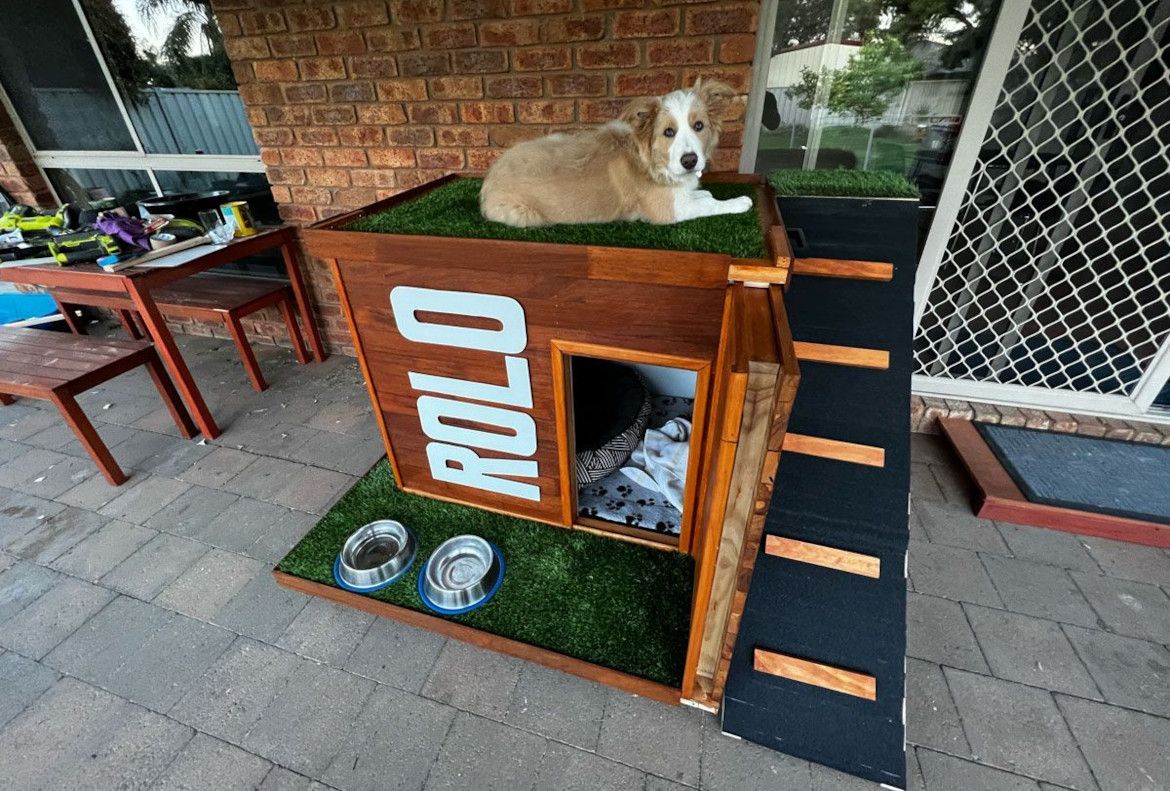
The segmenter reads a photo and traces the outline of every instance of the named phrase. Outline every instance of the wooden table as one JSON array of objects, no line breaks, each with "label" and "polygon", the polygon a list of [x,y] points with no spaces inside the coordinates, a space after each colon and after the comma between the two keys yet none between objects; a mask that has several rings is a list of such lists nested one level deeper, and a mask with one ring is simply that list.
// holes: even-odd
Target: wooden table
[{"label": "wooden table", "polygon": [[152,289],[257,253],[279,248],[282,254],[295,300],[315,358],[323,362],[326,353],[314,320],[297,254],[294,227],[284,225],[262,229],[253,236],[237,239],[225,246],[173,267],[133,268],[108,273],[95,264],[60,266],[53,264],[35,264],[0,268],[0,280],[49,288],[81,289],[129,295],[176,386],[190,409],[196,424],[206,438],[213,439],[221,433],[151,293]]}]

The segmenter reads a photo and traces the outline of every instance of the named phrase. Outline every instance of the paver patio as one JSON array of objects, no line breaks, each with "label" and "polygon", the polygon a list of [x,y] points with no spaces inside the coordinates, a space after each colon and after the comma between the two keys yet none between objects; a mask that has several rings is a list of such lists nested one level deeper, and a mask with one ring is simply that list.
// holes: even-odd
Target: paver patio
[{"label": "paver patio", "polygon": [[[0,774],[5,788],[522,789],[857,789],[877,786],[719,734],[716,718],[691,709],[669,707],[275,587],[269,568],[383,450],[355,361],[335,355],[324,364],[298,368],[287,350],[257,348],[272,387],[262,395],[251,391],[229,341],[183,337],[180,342],[225,434],[211,444],[180,440],[145,374],[125,374],[81,399],[132,480],[118,490],[105,484],[50,407],[24,400],[0,409]],[[1170,783],[1170,552],[975,519],[968,514],[961,475],[936,439],[915,436],[911,528],[907,704],[910,788],[946,791],[993,789],[1167,789]]]}]

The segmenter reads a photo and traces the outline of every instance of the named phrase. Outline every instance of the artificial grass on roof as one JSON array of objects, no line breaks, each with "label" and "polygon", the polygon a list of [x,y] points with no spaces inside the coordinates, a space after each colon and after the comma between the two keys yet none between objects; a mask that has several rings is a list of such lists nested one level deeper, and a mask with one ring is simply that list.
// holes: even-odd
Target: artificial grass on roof
[{"label": "artificial grass on roof", "polygon": [[[551,226],[539,228],[517,228],[484,219],[479,210],[478,196],[482,179],[461,178],[431,190],[413,200],[358,220],[343,229],[353,231],[588,245],[647,248],[694,252],[721,253],[738,258],[762,258],[767,254],[756,208],[744,213],[703,218],[669,225],[655,225],[643,222],[619,222]],[[703,184],[717,198],[722,199],[755,194],[754,184]]]},{"label": "artificial grass on roof", "polygon": [[919,190],[901,175],[888,172],[837,169],[833,170],[775,170],[769,174],[768,181],[778,196],[814,196],[900,198],[919,198]]},{"label": "artificial grass on roof", "polygon": [[417,580],[427,558],[443,540],[462,533],[475,533],[498,545],[505,557],[506,571],[501,589],[485,607],[450,620],[675,687],[680,686],[688,636],[694,564],[689,556],[498,514],[406,493],[397,488],[385,459],[364,476],[278,564],[277,570],[337,588],[332,575],[333,563],[348,534],[365,523],[384,518],[396,519],[415,532],[419,554],[411,570],[388,588],[366,595],[411,609],[430,613],[418,597]]}]

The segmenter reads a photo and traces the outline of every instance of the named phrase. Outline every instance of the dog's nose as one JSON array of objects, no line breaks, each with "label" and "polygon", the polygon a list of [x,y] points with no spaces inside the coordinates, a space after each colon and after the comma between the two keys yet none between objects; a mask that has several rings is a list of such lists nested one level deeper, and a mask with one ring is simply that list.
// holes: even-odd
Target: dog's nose
[{"label": "dog's nose", "polygon": [[698,157],[696,153],[688,152],[682,155],[680,159],[681,165],[687,170],[693,170],[698,162]]}]

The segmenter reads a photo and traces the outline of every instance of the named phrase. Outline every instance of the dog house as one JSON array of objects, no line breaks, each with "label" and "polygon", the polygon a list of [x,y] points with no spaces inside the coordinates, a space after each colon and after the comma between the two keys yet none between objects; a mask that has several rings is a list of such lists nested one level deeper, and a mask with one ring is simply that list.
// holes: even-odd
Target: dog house
[{"label": "dog house", "polygon": [[[519,230],[487,223],[478,217],[475,180],[449,176],[303,230],[304,246],[331,264],[397,484],[407,492],[689,555],[695,560],[690,626],[681,687],[665,688],[555,657],[525,656],[657,698],[717,706],[757,550],[791,404],[799,378],[782,293],[792,258],[770,189],[753,177],[731,177],[711,187],[756,196],[755,212],[667,228],[627,222],[622,229],[590,226]],[[448,631],[440,619],[411,612],[409,622]],[[395,229],[378,225],[397,210],[409,220]],[[331,590],[330,597],[362,606],[360,594]],[[463,206],[443,202],[446,194],[462,195]],[[663,239],[686,250],[652,247]]]}]

